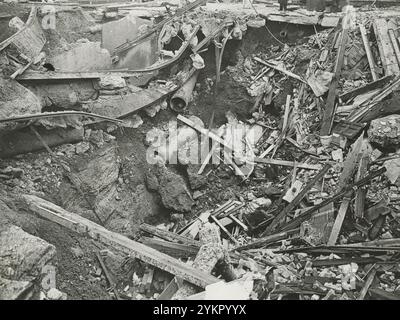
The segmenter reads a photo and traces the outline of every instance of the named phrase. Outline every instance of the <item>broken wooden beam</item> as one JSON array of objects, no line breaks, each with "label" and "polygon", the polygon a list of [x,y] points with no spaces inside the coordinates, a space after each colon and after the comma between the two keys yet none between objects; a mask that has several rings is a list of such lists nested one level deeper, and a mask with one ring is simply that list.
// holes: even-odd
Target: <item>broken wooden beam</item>
[{"label": "broken wooden beam", "polygon": [[30,71],[32,70],[24,72],[15,79],[22,82],[45,81],[53,81],[85,79],[98,79],[109,76],[115,76],[125,78],[129,78],[142,77],[146,75],[142,73],[148,73],[149,76],[153,74],[152,72],[148,71],[145,72],[112,70],[102,71],[71,72],[53,71]]},{"label": "broken wooden beam", "polygon": [[298,232],[298,229],[296,229],[291,231],[278,233],[261,238],[258,239],[244,245],[238,246],[232,250],[239,251],[251,249],[256,249],[267,246],[269,244],[286,239],[293,233]]},{"label": "broken wooden beam", "polygon": [[385,168],[381,168],[374,171],[369,174],[364,178],[360,180],[353,184],[347,186],[341,191],[336,194],[330,198],[325,200],[311,208],[302,213],[297,217],[288,223],[280,227],[279,229],[285,231],[293,229],[299,226],[303,222],[307,220],[313,213],[330,203],[338,200],[342,198],[347,192],[359,187],[363,186],[368,183],[374,178],[382,175],[386,170]]},{"label": "broken wooden beam", "polygon": [[171,242],[176,242],[188,245],[197,246],[195,247],[200,247],[200,242],[192,239],[188,237],[177,234],[166,230],[160,229],[154,226],[144,223],[140,225],[140,230],[141,230],[150,234]]},{"label": "broken wooden beam", "polygon": [[195,285],[203,288],[208,285],[219,281],[219,279],[211,275],[185,264],[180,261],[147,246],[130,239],[120,234],[111,231],[89,220],[84,218],[77,214],[69,212],[54,204],[38,197],[31,195],[24,195],[22,196],[30,210],[42,217],[86,236],[90,237],[125,253],[141,260],[153,266],[177,276]]},{"label": "broken wooden beam", "polygon": [[350,198],[352,193],[350,192],[342,201],[334,224],[329,238],[327,244],[332,246],[335,245],[339,235],[343,222],[349,206],[350,204],[351,198]]},{"label": "broken wooden beam", "polygon": [[178,259],[183,258],[187,258],[192,257],[196,255],[200,247],[185,244],[167,241],[154,238],[146,237],[141,237],[140,242],[146,245],[170,256]]},{"label": "broken wooden beam", "polygon": [[366,30],[363,24],[359,24],[361,25],[359,27],[362,38],[368,61],[370,69],[371,74],[373,81],[376,81],[378,78],[377,73],[376,75],[375,64],[374,59],[372,54],[370,45],[366,34]]},{"label": "broken wooden beam", "polygon": [[301,163],[294,161],[290,161],[274,159],[266,159],[259,157],[254,157],[252,160],[257,163],[261,163],[265,164],[276,165],[294,167],[300,168],[302,169],[317,170],[321,169],[321,165],[315,165],[303,163]]},{"label": "broken wooden beam", "polygon": [[400,64],[400,51],[398,41],[394,33],[394,31],[393,29],[389,29],[388,32],[393,48],[395,53],[398,64]]},{"label": "broken wooden beam", "polygon": [[390,39],[389,33],[390,25],[396,26],[393,22],[385,20],[387,18],[379,18],[374,20],[373,26],[375,35],[377,42],[380,55],[383,67],[386,75],[399,74],[400,70],[399,65],[396,58],[395,52]]},{"label": "broken wooden beam", "polygon": [[357,300],[364,300],[365,297],[375,277],[376,272],[376,268],[372,266],[372,270],[368,273],[367,279],[366,279],[363,287],[360,292],[359,296]]},{"label": "broken wooden beam", "polygon": [[338,53],[335,68],[335,73],[332,79],[329,89],[328,96],[326,101],[324,115],[321,126],[320,135],[322,136],[326,136],[330,135],[333,123],[334,116],[336,107],[336,92],[340,77],[342,72],[342,68],[344,63],[344,58],[346,46],[348,38],[348,29],[343,27],[340,45]]},{"label": "broken wooden beam", "polygon": [[255,57],[254,60],[268,67],[276,70],[290,77],[303,83],[307,84],[307,80],[306,82],[304,79],[297,75],[291,72],[272,63],[268,61],[265,61],[257,57]]},{"label": "broken wooden beam", "polygon": [[348,91],[344,93],[339,96],[340,100],[344,102],[347,102],[353,99],[358,96],[377,89],[382,88],[392,81],[393,80],[395,76],[393,75],[387,75],[375,81],[369,83],[365,85],[352,90]]},{"label": "broken wooden beam", "polygon": [[301,201],[306,195],[315,185],[327,172],[331,166],[330,164],[326,164],[307,184],[297,195],[282,211],[278,214],[267,228],[266,232],[268,233],[273,232],[275,228],[283,222],[287,215],[289,213],[299,205]]}]

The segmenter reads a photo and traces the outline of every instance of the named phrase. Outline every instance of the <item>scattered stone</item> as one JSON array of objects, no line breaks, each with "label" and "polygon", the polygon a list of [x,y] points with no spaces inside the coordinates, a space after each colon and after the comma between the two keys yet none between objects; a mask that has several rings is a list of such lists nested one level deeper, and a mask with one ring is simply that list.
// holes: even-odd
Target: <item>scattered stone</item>
[{"label": "scattered stone", "polygon": [[385,117],[377,119],[371,121],[370,127],[368,131],[368,136],[371,143],[375,143],[383,147],[396,146],[400,145],[400,115],[390,115]]},{"label": "scattered stone", "polygon": [[106,76],[101,78],[99,82],[99,85],[101,89],[112,90],[116,89],[120,89],[126,87],[126,83],[124,78],[117,76],[112,75],[108,75]]},{"label": "scattered stone", "polygon": [[65,300],[67,299],[67,295],[64,293],[55,288],[51,288],[46,294],[48,299],[51,300]]}]

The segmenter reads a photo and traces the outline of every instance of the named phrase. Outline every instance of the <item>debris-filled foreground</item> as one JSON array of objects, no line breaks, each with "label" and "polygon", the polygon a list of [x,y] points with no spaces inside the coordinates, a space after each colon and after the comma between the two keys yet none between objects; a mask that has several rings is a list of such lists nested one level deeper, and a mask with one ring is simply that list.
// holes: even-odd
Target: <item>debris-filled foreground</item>
[{"label": "debris-filled foreground", "polygon": [[355,1],[354,6],[311,8],[298,0],[282,13],[276,0],[250,3],[208,3],[204,0],[190,2],[162,1],[94,4],[55,2],[50,5],[39,3],[0,3],[0,299],[108,299],[129,300],[152,299],[333,300],[400,299],[400,153],[400,43],[400,7],[374,7],[374,1]]}]

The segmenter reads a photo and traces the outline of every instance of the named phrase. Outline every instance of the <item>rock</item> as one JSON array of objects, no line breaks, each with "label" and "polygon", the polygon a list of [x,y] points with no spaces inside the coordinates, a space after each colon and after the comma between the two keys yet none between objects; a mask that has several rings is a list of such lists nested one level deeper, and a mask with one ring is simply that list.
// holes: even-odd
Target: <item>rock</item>
[{"label": "rock", "polygon": [[400,177],[400,159],[398,158],[396,159],[392,159],[384,162],[384,166],[386,169],[385,175],[387,176],[389,180],[392,184],[397,184],[395,185],[400,186],[399,175]]},{"label": "rock", "polygon": [[190,186],[192,190],[195,190],[200,188],[206,185],[207,183],[207,178],[205,175],[201,175],[197,174],[198,171],[200,167],[200,165],[195,165],[189,164],[187,167],[187,172]]},{"label": "rock", "polygon": [[23,295],[25,298],[27,291],[30,291],[33,287],[31,282],[27,281],[18,281],[5,279],[1,277],[0,278],[0,300],[12,300],[21,299]]},{"label": "rock", "polygon": [[9,21],[9,25],[10,29],[14,30],[14,32],[16,32],[24,28],[25,24],[19,17],[14,17]]},{"label": "rock", "polygon": [[41,105],[40,101],[32,92],[21,85],[17,82],[13,80],[7,80],[0,77],[0,118],[5,118],[19,115],[41,113]]},{"label": "rock", "polygon": [[400,115],[392,115],[381,118],[370,121],[372,122],[368,131],[368,136],[371,143],[375,143],[383,147],[396,146],[400,145]]},{"label": "rock", "polygon": [[8,225],[6,226],[0,226],[1,229],[0,234],[0,276],[1,276],[10,280],[30,280],[40,275],[44,266],[55,256],[56,251],[54,246],[39,238],[27,233],[20,228],[14,225]]},{"label": "rock", "polygon": [[50,300],[66,300],[67,298],[66,294],[62,292],[55,288],[51,288],[47,293],[47,298]]},{"label": "rock", "polygon": [[149,117],[155,117],[155,115],[161,110],[161,106],[160,104],[157,104],[144,108],[144,110]]},{"label": "rock", "polygon": [[146,135],[145,141],[146,145],[154,147],[158,147],[161,146],[162,143],[165,142],[166,134],[164,131],[158,128],[153,128],[147,132]]},{"label": "rock", "polygon": [[199,191],[195,191],[193,194],[193,199],[196,200],[202,196],[203,194],[203,193]]},{"label": "rock", "polygon": [[81,142],[76,145],[76,151],[75,149],[76,154],[82,154],[88,151],[89,149],[90,151],[90,146],[89,142]]},{"label": "rock", "polygon": [[81,248],[77,247],[73,247],[72,246],[71,251],[76,258],[82,258],[84,255],[84,253]]},{"label": "rock", "polygon": [[171,209],[178,212],[189,212],[191,208],[194,203],[186,186],[183,178],[179,175],[160,165],[158,172],[158,178],[159,186],[158,191],[161,197],[161,201],[166,208]]},{"label": "rock", "polygon": [[153,191],[157,191],[159,186],[159,183],[156,175],[155,175],[151,170],[146,173],[146,185],[148,189],[148,190]]},{"label": "rock", "polygon": [[126,87],[126,83],[124,78],[117,76],[112,75],[108,75],[106,76],[101,78],[99,82],[99,85],[101,89],[112,90],[116,89],[120,89]]},{"label": "rock", "polygon": [[94,34],[95,33],[100,32],[102,30],[102,26],[101,24],[97,24],[93,26],[90,26],[89,28],[89,32]]}]

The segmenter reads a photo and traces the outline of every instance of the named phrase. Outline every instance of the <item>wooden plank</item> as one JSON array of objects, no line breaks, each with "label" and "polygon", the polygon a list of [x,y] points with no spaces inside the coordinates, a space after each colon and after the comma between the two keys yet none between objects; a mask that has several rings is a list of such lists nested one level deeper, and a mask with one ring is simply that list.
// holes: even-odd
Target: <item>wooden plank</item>
[{"label": "wooden plank", "polygon": [[376,81],[378,78],[377,73],[376,75],[375,64],[374,59],[372,54],[370,45],[367,37],[365,28],[363,24],[360,24],[360,31],[362,38],[368,61],[372,77],[373,81]]},{"label": "wooden plank", "polygon": [[324,115],[321,126],[320,135],[325,136],[330,135],[333,123],[334,115],[336,107],[336,92],[340,77],[342,72],[342,68],[344,63],[344,56],[347,42],[348,38],[348,29],[346,28],[342,30],[342,35],[339,49],[336,62],[335,69],[335,73],[332,79],[329,89],[327,100],[325,106],[325,110]]},{"label": "wooden plank", "polygon": [[369,83],[365,85],[344,93],[339,97],[343,102],[347,102],[353,99],[359,95],[361,95],[370,91],[372,91],[379,88],[382,88],[389,83],[394,79],[394,75],[388,75],[377,80]]},{"label": "wooden plank", "polygon": [[267,61],[265,61],[257,57],[255,57],[254,60],[268,67],[276,70],[290,77],[303,83],[307,84],[307,81],[306,81],[301,77],[285,69],[278,66],[271,62]]},{"label": "wooden plank", "polygon": [[374,21],[373,25],[382,63],[386,75],[396,74],[400,73],[400,70],[390,38],[388,31],[389,31],[389,26],[387,20],[383,18],[379,18]]},{"label": "wooden plank", "polygon": [[22,195],[29,209],[40,216],[86,236],[90,237],[125,253],[141,260],[153,266],[177,276],[195,285],[203,288],[208,285],[219,281],[219,279],[211,275],[195,269],[188,265],[180,261],[158,251],[126,237],[120,234],[111,231],[89,220],[84,218],[77,214],[69,212],[54,204],[38,197],[31,195]]},{"label": "wooden plank", "polygon": [[298,227],[303,222],[307,220],[310,216],[323,207],[332,202],[336,201],[340,199],[349,191],[356,187],[360,187],[370,182],[369,181],[378,176],[381,176],[386,170],[385,168],[381,168],[377,170],[372,172],[366,177],[360,180],[353,184],[348,185],[345,189],[337,193],[330,198],[325,200],[311,208],[302,213],[291,221],[283,226],[278,228],[285,231],[293,229]]},{"label": "wooden plank", "polygon": [[154,226],[144,223],[140,225],[140,230],[144,231],[150,234],[158,237],[165,240],[173,242],[178,242],[183,244],[190,245],[198,247],[200,247],[200,245],[199,241],[194,240],[188,237],[184,236],[165,230],[160,229]]},{"label": "wooden plank", "polygon": [[393,29],[389,29],[388,31],[391,42],[395,53],[398,64],[400,64],[400,51],[397,39],[395,36],[394,31]]},{"label": "wooden plank", "polygon": [[173,242],[161,240],[154,238],[145,237],[141,237],[141,242],[146,245],[168,255],[178,259],[181,258],[187,258],[195,256],[199,250],[199,246],[194,246]]},{"label": "wooden plank", "polygon": [[[50,71],[46,72],[34,71],[27,71],[23,74],[18,76],[16,79],[19,81],[44,81],[65,80],[88,79],[99,79],[110,75],[115,76],[126,78],[133,77],[142,77],[144,73],[140,72],[123,71],[115,70],[106,70],[108,71],[84,72],[68,72]],[[146,72],[149,76],[152,75],[152,72]]]},{"label": "wooden plank", "polygon": [[265,159],[258,157],[254,157],[253,161],[257,163],[269,164],[274,165],[286,166],[312,170],[317,170],[321,169],[321,165],[315,165],[303,163],[299,163],[295,161],[290,161],[274,159]]},{"label": "wooden plank", "polygon": [[351,201],[350,197],[351,193],[348,195],[349,196],[344,198],[340,206],[339,211],[337,216],[333,227],[328,241],[327,244],[330,245],[335,245],[338,237],[346,214]]},{"label": "wooden plank", "polygon": [[300,204],[301,201],[305,196],[318,181],[323,178],[323,177],[327,172],[331,166],[328,164],[326,164],[307,184],[289,204],[277,215],[268,227],[266,232],[271,232],[279,225],[283,222],[287,215],[289,213],[296,207]]},{"label": "wooden plank", "polygon": [[[356,190],[355,197],[355,216],[358,218],[363,218],[364,214],[366,197],[367,191],[365,188],[360,188]],[[367,146],[367,142],[365,141],[362,143],[364,144],[364,148],[362,157],[359,166],[356,179],[359,180],[365,177],[367,173],[370,158],[369,155],[372,150],[368,149]]]}]

